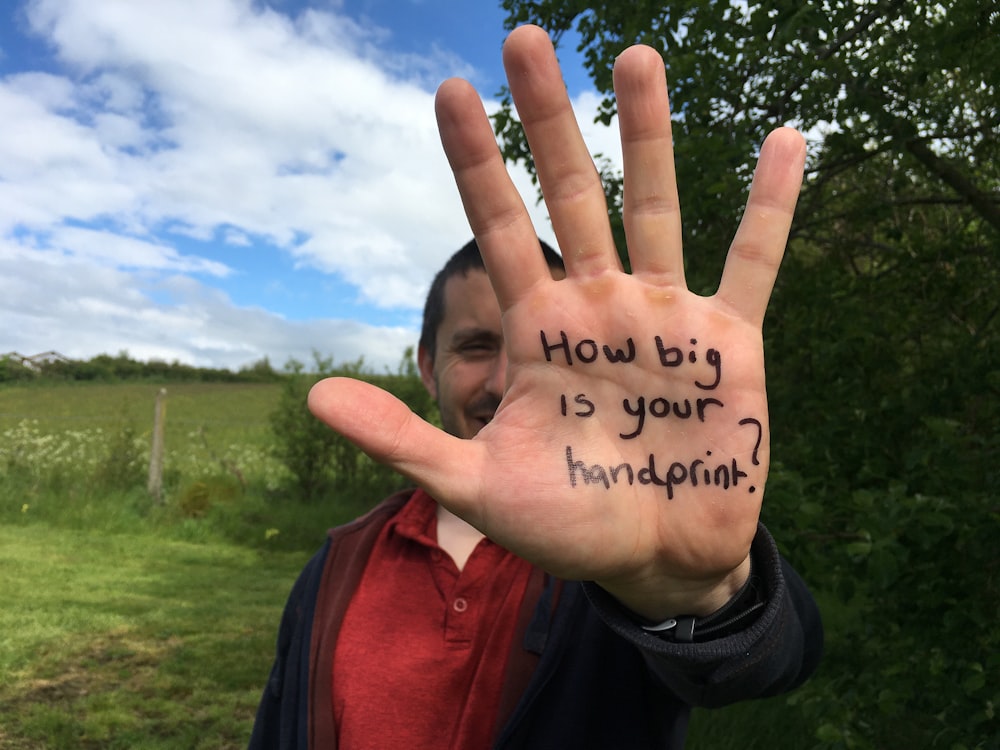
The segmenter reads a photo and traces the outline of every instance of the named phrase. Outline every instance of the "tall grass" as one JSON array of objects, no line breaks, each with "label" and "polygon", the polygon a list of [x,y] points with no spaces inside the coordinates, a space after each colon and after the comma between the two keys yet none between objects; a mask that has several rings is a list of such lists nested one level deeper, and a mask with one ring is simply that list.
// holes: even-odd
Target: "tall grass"
[{"label": "tall grass", "polygon": [[[13,464],[40,477],[62,472],[92,474],[102,461],[106,465],[128,454],[140,474],[148,462],[154,403],[159,386],[130,384],[38,385],[0,388],[0,471]],[[167,396],[165,478],[174,485],[218,473],[229,473],[242,482],[257,482],[270,489],[279,487],[284,477],[282,467],[271,453],[268,416],[277,405],[281,387],[274,385],[193,383],[171,385]]]}]

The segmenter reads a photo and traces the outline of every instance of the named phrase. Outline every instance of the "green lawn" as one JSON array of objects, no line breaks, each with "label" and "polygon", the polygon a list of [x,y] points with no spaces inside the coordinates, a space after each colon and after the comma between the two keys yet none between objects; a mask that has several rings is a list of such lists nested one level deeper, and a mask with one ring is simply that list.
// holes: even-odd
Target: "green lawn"
[{"label": "green lawn", "polygon": [[[154,534],[110,534],[29,524],[0,528],[0,599],[6,603],[0,613],[0,749],[157,748],[176,750],[246,747],[254,712],[269,669],[280,612],[292,582],[309,555],[305,553],[257,551],[230,544],[182,542]],[[689,750],[728,747],[734,736],[742,737],[740,748],[808,748],[810,732],[780,719],[788,714],[784,697],[717,711],[695,712]]]},{"label": "green lawn", "polygon": [[219,748],[244,747],[272,657],[275,634],[284,598],[308,554],[258,551],[218,542],[203,544],[178,541],[150,533],[115,534],[28,524],[0,529],[0,673],[0,748]]}]

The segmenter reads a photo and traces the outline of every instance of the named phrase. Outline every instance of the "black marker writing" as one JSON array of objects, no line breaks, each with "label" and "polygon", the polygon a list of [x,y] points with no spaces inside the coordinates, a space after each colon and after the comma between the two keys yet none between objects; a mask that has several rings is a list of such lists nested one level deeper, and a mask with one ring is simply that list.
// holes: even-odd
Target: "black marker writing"
[{"label": "black marker writing", "polygon": [[748,417],[740,420],[739,425],[754,424],[757,429],[757,436],[752,455],[752,463],[755,465],[759,465],[758,452],[762,440],[763,432],[761,423],[757,419]]},{"label": "black marker writing", "polygon": [[[638,437],[643,431],[647,412],[651,417],[661,419],[666,418],[671,415],[680,419],[689,419],[692,415],[692,405],[690,399],[671,402],[663,397],[654,398],[646,404],[645,397],[640,396],[635,399],[635,405],[627,398],[623,400],[623,408],[626,414],[638,418],[635,430],[630,433],[619,433],[619,437],[626,440]],[[694,412],[700,422],[705,422],[705,412],[708,406],[724,407],[720,400],[713,398],[700,398],[695,401]]]},{"label": "black marker writing", "polygon": [[606,344],[599,346],[597,342],[592,339],[584,339],[572,346],[565,331],[559,331],[559,341],[555,343],[550,343],[544,331],[540,331],[541,345],[547,361],[552,363],[554,354],[561,351],[567,365],[572,366],[574,362],[573,355],[575,353],[577,361],[588,364],[597,360],[601,351],[609,363],[632,363],[636,356],[636,349],[632,337],[627,338],[623,348],[613,348]]},{"label": "black marker writing", "polygon": [[[585,394],[578,394],[573,398],[574,403],[582,407],[582,410],[573,411],[574,416],[585,418],[593,415],[596,409],[595,404],[586,398]],[[561,414],[566,417],[568,413],[568,407],[566,395],[561,395],[560,399],[561,403]]]},{"label": "black marker writing", "polygon": [[707,352],[706,357],[707,363],[715,369],[715,378],[713,382],[707,385],[703,384],[697,380],[695,382],[696,387],[703,390],[713,390],[718,386],[721,380],[721,354],[715,348],[710,348]]},{"label": "black marker writing", "polygon": [[[682,485],[716,487],[726,490],[739,487],[741,479],[747,478],[748,474],[741,469],[736,458],[732,458],[728,462],[711,465],[701,459],[690,461],[673,461],[661,474],[657,467],[657,456],[649,453],[646,464],[636,471],[632,464],[625,462],[615,465],[588,464],[574,457],[572,446],[567,446],[565,451],[570,483],[574,488],[580,485],[602,485],[606,490],[619,483],[649,485],[664,487],[669,501],[674,498],[675,488]],[[747,492],[754,493],[756,488],[750,485]],[[712,455],[709,450],[705,456]]]},{"label": "black marker writing", "polygon": [[[681,366],[686,362],[683,350],[677,346],[666,346],[661,336],[656,336],[654,340],[656,345],[658,355],[661,366],[673,368]],[[721,354],[717,349],[709,348],[705,355],[705,362],[714,369],[714,379],[711,383],[705,384],[696,379],[695,385],[702,390],[713,390],[720,384],[722,375],[721,371],[722,367]],[[688,352],[686,361],[691,364],[695,364],[699,361],[695,348],[691,348]],[[697,339],[690,339],[690,344],[694,347],[697,343]]]}]

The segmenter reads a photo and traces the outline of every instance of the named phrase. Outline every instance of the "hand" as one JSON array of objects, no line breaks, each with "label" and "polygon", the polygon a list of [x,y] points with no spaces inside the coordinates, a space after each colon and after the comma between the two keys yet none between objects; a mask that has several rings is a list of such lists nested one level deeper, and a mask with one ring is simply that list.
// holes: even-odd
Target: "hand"
[{"label": "hand", "polygon": [[567,279],[553,280],[541,256],[528,214],[509,178],[478,96],[467,82],[450,79],[439,88],[436,105],[442,140],[501,309],[508,363],[506,392],[494,418],[472,441],[450,437],[422,421],[391,396],[362,382],[334,378],[317,385],[309,398],[312,411],[367,452],[416,481],[448,509],[506,548],[560,577],[596,581],[634,611],[655,620],[679,614],[706,615],[720,606],[745,582],[768,469],[769,445],[761,324],[785,244],[802,177],[805,149],[801,135],[785,128],[772,133],[763,145],[746,211],[732,244],[718,292],[708,299],[688,292],[683,277],[680,215],[674,174],[669,110],[662,60],[650,47],[630,47],[616,61],[614,74],[624,159],[624,220],[633,275],[622,273],[613,242],[602,187],[571,110],[550,40],[540,28],[522,27],[512,32],[503,49],[508,79],[537,167],[540,183],[567,268]]}]

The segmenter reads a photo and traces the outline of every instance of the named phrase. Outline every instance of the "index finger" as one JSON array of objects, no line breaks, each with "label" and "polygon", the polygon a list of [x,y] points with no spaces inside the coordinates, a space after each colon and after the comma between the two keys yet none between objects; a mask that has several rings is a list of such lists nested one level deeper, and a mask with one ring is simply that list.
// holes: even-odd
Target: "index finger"
[{"label": "index finger", "polygon": [[512,96],[518,110],[535,164],[540,187],[570,276],[598,274],[602,272],[621,270],[608,219],[606,198],[597,169],[581,134],[550,38],[544,29],[525,24],[511,32],[503,46],[503,59]]}]

